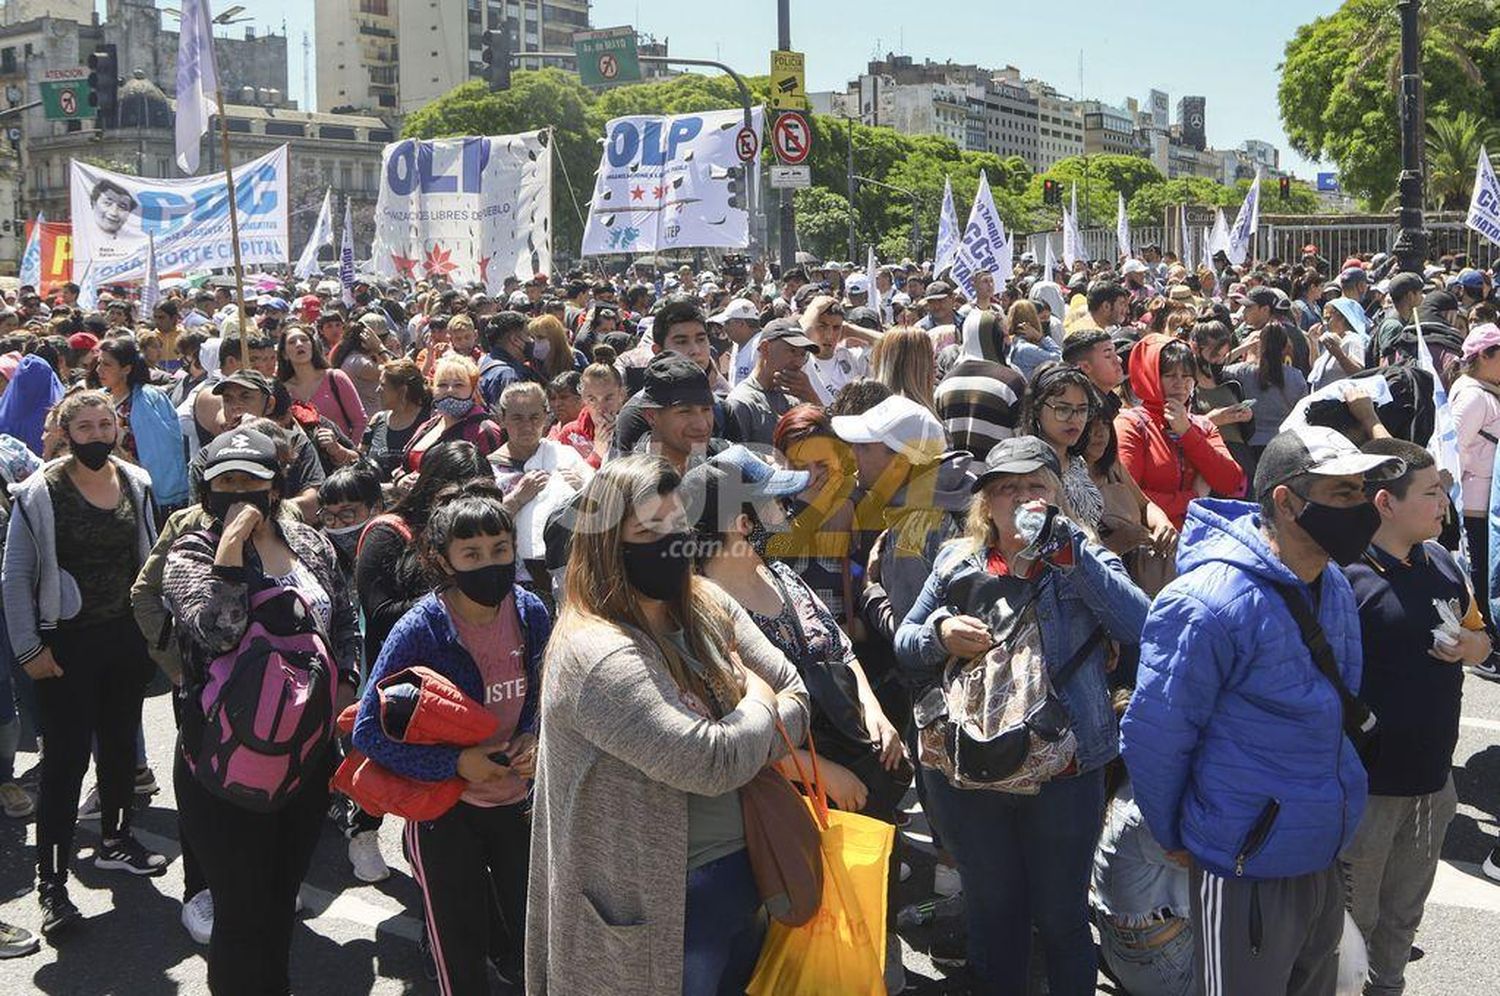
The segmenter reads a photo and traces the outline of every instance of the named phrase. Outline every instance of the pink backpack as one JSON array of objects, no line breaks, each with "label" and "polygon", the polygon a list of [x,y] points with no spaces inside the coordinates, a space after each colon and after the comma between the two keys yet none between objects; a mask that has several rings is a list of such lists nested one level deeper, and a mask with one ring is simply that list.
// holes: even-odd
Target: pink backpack
[{"label": "pink backpack", "polygon": [[209,662],[197,700],[204,719],[197,751],[184,757],[197,780],[212,794],[256,812],[272,812],[285,805],[330,748],[334,731],[336,675],[329,647],[304,599],[295,591],[274,584],[250,595],[250,622],[237,647]]}]

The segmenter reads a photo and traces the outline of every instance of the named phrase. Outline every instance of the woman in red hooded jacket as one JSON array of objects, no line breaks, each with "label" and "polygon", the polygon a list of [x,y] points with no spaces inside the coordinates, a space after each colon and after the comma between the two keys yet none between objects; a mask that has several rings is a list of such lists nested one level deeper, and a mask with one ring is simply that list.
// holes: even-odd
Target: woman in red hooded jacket
[{"label": "woman in red hooded jacket", "polygon": [[1235,497],[1243,491],[1245,474],[1229,452],[1217,428],[1206,417],[1189,414],[1188,406],[1194,386],[1194,359],[1189,345],[1159,333],[1144,336],[1130,352],[1129,383],[1140,404],[1120,412],[1115,420],[1121,463],[1151,500],[1164,510],[1176,528],[1181,529],[1190,500],[1210,493]]}]

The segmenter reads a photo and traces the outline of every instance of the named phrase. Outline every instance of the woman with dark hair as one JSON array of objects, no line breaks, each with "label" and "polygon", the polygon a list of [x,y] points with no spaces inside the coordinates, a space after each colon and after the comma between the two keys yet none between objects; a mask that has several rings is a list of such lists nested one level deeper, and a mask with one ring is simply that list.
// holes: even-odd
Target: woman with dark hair
[{"label": "woman with dark hair", "polygon": [[[1181,529],[1190,500],[1211,494],[1234,498],[1243,492],[1245,477],[1214,424],[1208,417],[1190,413],[1197,367],[1190,345],[1154,332],[1141,339],[1131,351],[1128,377],[1141,404],[1121,411],[1114,419],[1121,464],[1150,500],[1164,512],[1174,529]],[[1176,537],[1158,528],[1156,545],[1161,552]]]},{"label": "woman with dark hair", "polygon": [[1244,468],[1246,480],[1253,480],[1255,464],[1266,445],[1280,430],[1280,426],[1296,404],[1309,390],[1303,373],[1289,363],[1291,352],[1288,331],[1280,322],[1274,321],[1250,335],[1238,348],[1248,357],[1245,361],[1226,366],[1223,378],[1240,383],[1246,403],[1254,409],[1254,416],[1248,442],[1252,458],[1250,466]]},{"label": "woman with dark hair", "polygon": [[69,454],[45,465],[12,490],[14,505],[5,543],[3,573],[5,627],[16,663],[32,679],[44,744],[37,811],[36,854],[43,935],[52,935],[82,918],[66,892],[81,788],[89,764],[91,740],[97,739],[102,841],[93,858],[97,868],[154,876],[165,872],[167,859],[144,848],[130,832],[142,699],[153,665],[131,610],[130,586],[156,540],[156,507],[148,474],[112,455],[120,430],[112,399],[102,391],[82,390],[67,397],[56,407],[59,428],[68,441]]},{"label": "woman with dark hair", "polygon": [[1084,372],[1069,364],[1047,363],[1037,368],[1029,384],[1021,414],[1019,433],[1039,437],[1053,448],[1061,468],[1060,479],[1065,493],[1079,520],[1090,528],[1096,528],[1103,510],[1103,499],[1089,474],[1082,455],[1086,446],[1086,431],[1089,421],[1099,413],[1101,403],[1097,390]]},{"label": "woman with dark hair", "polygon": [[370,324],[364,321],[356,321],[350,325],[334,347],[329,359],[332,368],[342,371],[349,377],[367,414],[379,411],[381,398],[379,391],[383,363],[392,358],[379,332]]},{"label": "woman with dark hair", "polygon": [[[1100,417],[1090,422],[1084,456],[1091,475],[1103,498],[1103,511],[1098,529],[1101,544],[1125,559],[1139,585],[1142,581],[1132,559],[1141,550],[1157,558],[1170,559],[1175,553],[1177,530],[1164,511],[1149,498],[1120,462],[1115,421]],[[1164,579],[1154,582],[1158,590]],[[1154,594],[1145,584],[1142,589]]]},{"label": "woman with dark hair", "polygon": [[89,384],[107,391],[115,405],[120,429],[118,445],[124,457],[145,468],[150,475],[162,516],[189,504],[187,458],[176,410],[164,392],[150,384],[150,369],[132,339],[122,336],[100,342],[97,361],[88,376]]},{"label": "woman with dark hair", "polygon": [[365,622],[365,659],[372,662],[393,626],[431,587],[424,575],[412,541],[425,527],[439,492],[450,486],[477,480],[493,481],[493,469],[471,443],[460,440],[436,444],[424,457],[422,469],[414,484],[387,513],[372,519],[357,541],[355,559],[355,585]]},{"label": "woman with dark hair", "polygon": [[361,440],[367,421],[366,413],[354,384],[342,370],[331,368],[323,353],[320,337],[303,326],[291,326],[285,332],[277,346],[277,379],[283,383],[294,400],[312,405],[320,415],[332,421],[351,440]]},{"label": "woman with dark hair", "polygon": [[[329,780],[333,770],[333,715],[354,701],[359,679],[359,636],[356,616],[334,549],[326,538],[282,509],[283,474],[273,440],[243,426],[217,436],[205,453],[202,504],[214,525],[179,537],[167,555],[162,586],[183,647],[182,720],[176,753],[174,784],[182,831],[202,867],[215,908],[208,957],[209,986],[216,995],[286,993],[297,890],[307,873],[329,802]],[[287,741],[302,768],[293,784],[277,789],[276,804],[254,809],[230,796],[230,769],[218,769],[202,756],[224,737],[213,690],[221,666],[215,662],[240,648],[251,625],[273,634],[298,633],[304,647],[309,641],[330,685],[320,690],[334,699],[327,722],[308,742]],[[317,716],[318,698],[310,696],[303,719]],[[265,603],[256,596],[275,587],[283,591]],[[261,731],[265,715],[245,717]],[[250,779],[254,772],[241,768],[236,777]],[[253,798],[248,788],[234,795]],[[235,670],[247,665],[243,654]]]},{"label": "woman with dark hair", "polygon": [[430,417],[431,392],[417,365],[411,360],[403,358],[385,363],[381,368],[379,385],[380,407],[369,419],[360,447],[362,454],[379,468],[385,481],[389,481],[401,467],[405,449],[419,426]]},{"label": "woman with dark hair", "polygon": [[[495,497],[467,496],[452,500],[430,516],[420,541],[423,560],[438,585],[405,613],[387,637],[367,683],[354,734],[355,747],[388,769],[426,782],[461,776],[469,784],[454,807],[435,819],[405,825],[406,848],[423,896],[427,935],[441,993],[484,993],[491,962],[510,983],[521,986],[530,829],[528,796],[535,765],[541,657],[552,627],[541,601],[516,583],[516,526]],[[397,743],[382,729],[379,682],[418,663],[439,672],[498,719],[497,731],[483,744],[465,748]]]}]

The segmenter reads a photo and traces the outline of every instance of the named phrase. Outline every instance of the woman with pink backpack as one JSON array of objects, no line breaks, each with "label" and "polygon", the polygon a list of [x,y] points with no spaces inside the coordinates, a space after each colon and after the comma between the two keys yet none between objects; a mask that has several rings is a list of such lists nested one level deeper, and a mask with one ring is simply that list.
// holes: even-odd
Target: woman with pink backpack
[{"label": "woman with pink backpack", "polygon": [[336,758],[332,748],[337,712],[355,700],[361,645],[353,603],[330,541],[313,528],[280,513],[283,482],[274,442],[262,433],[238,427],[221,434],[206,448],[200,502],[215,522],[209,530],[183,534],[167,555],[162,587],[183,651],[182,709],[174,781],[182,833],[201,864],[215,907],[207,976],[214,995],[288,993],[290,946],[298,888],[308,869],[329,802],[329,780]]}]

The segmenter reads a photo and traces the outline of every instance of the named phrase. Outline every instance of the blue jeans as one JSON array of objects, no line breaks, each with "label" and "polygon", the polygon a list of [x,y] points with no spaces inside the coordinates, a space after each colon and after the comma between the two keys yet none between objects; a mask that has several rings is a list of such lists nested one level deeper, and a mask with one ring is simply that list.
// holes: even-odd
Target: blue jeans
[{"label": "blue jeans", "polygon": [[[1194,936],[1190,923],[1177,919],[1160,922],[1142,928],[1124,928],[1101,916],[1098,920],[1103,958],[1111,973],[1130,996],[1190,996],[1194,991]],[[1158,940],[1170,930],[1177,932],[1163,943]]]},{"label": "blue jeans", "polygon": [[954,788],[939,771],[923,767],[918,776],[926,782],[926,798],[960,873],[966,907],[969,961],[976,995],[1025,993],[1033,923],[1045,949],[1050,996],[1092,996],[1096,989],[1097,957],[1089,926],[1088,892],[1094,852],[1101,829],[1105,798],[1103,769],[1048,782],[1036,796]]},{"label": "blue jeans", "polygon": [[746,850],[741,850],[688,871],[685,914],[683,996],[739,996],[743,994],[759,958],[767,923]]}]

